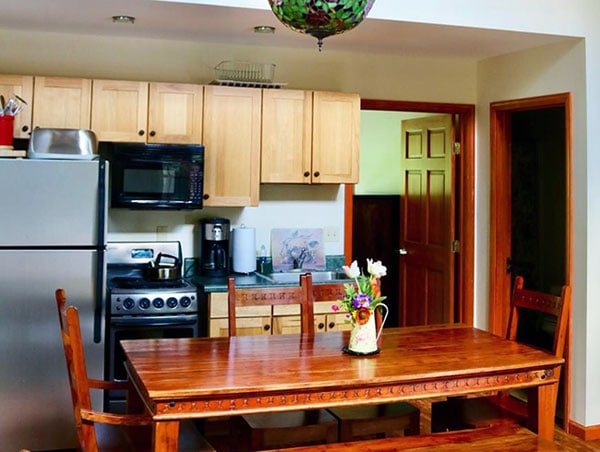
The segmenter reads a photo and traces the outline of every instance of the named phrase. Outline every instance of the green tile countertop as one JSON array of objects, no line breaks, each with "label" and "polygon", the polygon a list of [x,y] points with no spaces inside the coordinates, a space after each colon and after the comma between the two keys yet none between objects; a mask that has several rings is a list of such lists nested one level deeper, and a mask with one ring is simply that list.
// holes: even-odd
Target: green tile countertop
[{"label": "green tile countertop", "polygon": [[[255,272],[247,275],[243,274],[231,274],[230,276],[235,278],[236,287],[245,287],[250,288],[279,286],[280,287],[291,286],[298,285],[293,283],[274,282],[266,278]],[[208,277],[200,275],[194,275],[186,279],[194,284],[201,287],[206,293],[217,292],[227,292],[227,281],[228,277]],[[348,283],[349,279],[334,279],[329,281],[317,282],[313,282],[313,285],[332,283]]]},{"label": "green tile countertop", "polygon": [[[192,283],[202,288],[206,293],[217,292],[227,292],[227,281],[228,277],[208,277],[197,273],[194,259],[186,259],[184,265],[185,269],[185,277]],[[236,286],[241,286],[250,288],[279,286],[281,287],[297,285],[293,283],[274,282],[256,272],[248,274],[239,274],[233,273],[229,275],[234,277]],[[325,282],[313,282],[313,284],[336,283],[347,283],[349,279],[342,279],[338,280],[332,280]],[[335,264],[340,263],[336,261]]]}]

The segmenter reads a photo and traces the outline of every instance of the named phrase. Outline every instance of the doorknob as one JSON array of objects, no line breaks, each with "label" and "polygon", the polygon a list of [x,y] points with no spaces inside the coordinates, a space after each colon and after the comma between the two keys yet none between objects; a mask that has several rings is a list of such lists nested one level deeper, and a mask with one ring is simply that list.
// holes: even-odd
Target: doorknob
[{"label": "doorknob", "polygon": [[398,254],[401,255],[407,255],[408,253],[408,252],[405,248],[401,248],[397,250]]}]

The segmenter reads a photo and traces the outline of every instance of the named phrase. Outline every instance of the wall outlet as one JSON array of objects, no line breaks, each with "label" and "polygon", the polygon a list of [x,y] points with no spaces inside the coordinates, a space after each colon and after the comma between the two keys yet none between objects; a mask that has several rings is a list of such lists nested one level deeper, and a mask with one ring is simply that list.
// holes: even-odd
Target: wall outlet
[{"label": "wall outlet", "polygon": [[339,240],[339,227],[337,226],[329,226],[324,228],[324,239],[323,237],[324,242],[338,242]]}]

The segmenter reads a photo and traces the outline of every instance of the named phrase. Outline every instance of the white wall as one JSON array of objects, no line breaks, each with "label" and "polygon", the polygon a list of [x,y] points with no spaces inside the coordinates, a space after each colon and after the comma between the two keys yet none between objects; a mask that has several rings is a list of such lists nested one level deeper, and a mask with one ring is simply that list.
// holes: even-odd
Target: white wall
[{"label": "white wall", "polygon": [[[479,64],[479,91],[477,125],[479,150],[489,150],[489,106],[491,102],[565,92],[572,92],[573,118],[573,176],[572,180],[573,220],[573,317],[574,369],[572,381],[573,410],[572,417],[579,422],[586,417],[583,411],[588,393],[586,389],[586,337],[589,332],[585,326],[588,309],[585,293],[586,219],[586,162],[587,158],[585,116],[585,45],[581,42],[577,44],[566,44],[549,46],[530,51],[490,59]],[[479,153],[477,162],[478,186],[476,225],[477,242],[476,265],[476,299],[486,299],[489,290],[486,260],[488,255],[489,231],[489,179],[482,176],[489,174],[490,154],[484,151]],[[487,325],[488,305],[478,305],[476,312],[477,324]]]}]

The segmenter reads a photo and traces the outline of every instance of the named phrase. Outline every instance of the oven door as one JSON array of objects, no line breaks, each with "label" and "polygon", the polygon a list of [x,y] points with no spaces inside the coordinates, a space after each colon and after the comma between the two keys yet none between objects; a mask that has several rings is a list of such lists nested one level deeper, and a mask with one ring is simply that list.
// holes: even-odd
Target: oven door
[{"label": "oven door", "polygon": [[[199,319],[197,314],[180,314],[182,315],[133,317],[124,316],[111,318],[108,324],[109,328],[106,338],[106,353],[107,373],[106,378],[112,381],[125,381],[127,377],[124,365],[125,356],[120,344],[120,340],[139,339],[187,338],[199,336]],[[125,412],[126,408],[125,391],[105,391],[104,398],[104,407],[112,412],[121,413]]]}]

